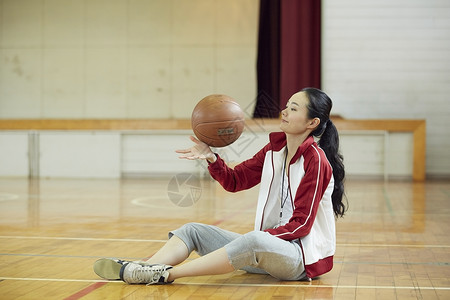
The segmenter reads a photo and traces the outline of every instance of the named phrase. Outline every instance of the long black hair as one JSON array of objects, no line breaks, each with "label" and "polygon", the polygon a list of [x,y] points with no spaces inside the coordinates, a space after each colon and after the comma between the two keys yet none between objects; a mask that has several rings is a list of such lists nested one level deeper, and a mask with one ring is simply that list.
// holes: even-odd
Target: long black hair
[{"label": "long black hair", "polygon": [[332,106],[332,101],[324,92],[316,88],[306,88],[301,91],[305,92],[309,100],[307,106],[309,119],[320,118],[320,123],[316,129],[311,134],[312,136],[320,138],[318,144],[324,151],[333,169],[334,185],[334,189],[332,195],[332,199],[333,209],[336,217],[341,217],[345,214],[346,206],[343,202],[344,195],[344,184],[345,172],[342,155],[339,151],[339,136],[336,127],[330,119],[330,113]]}]

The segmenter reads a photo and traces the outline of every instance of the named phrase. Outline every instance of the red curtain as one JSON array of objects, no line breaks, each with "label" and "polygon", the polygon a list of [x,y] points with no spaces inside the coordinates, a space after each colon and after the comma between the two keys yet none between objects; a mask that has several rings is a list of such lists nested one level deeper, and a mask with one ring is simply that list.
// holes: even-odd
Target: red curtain
[{"label": "red curtain", "polygon": [[280,112],[285,106],[291,95],[305,87],[315,87],[320,88],[321,80],[321,0],[284,0],[280,1],[268,0],[260,0],[260,14],[257,71],[258,87],[258,94],[254,117],[278,118]]},{"label": "red curtain", "polygon": [[253,116],[256,118],[277,118],[279,115],[279,78],[280,36],[280,1],[276,0],[260,0],[259,30],[258,43],[257,72],[257,79],[258,91],[257,100]]}]

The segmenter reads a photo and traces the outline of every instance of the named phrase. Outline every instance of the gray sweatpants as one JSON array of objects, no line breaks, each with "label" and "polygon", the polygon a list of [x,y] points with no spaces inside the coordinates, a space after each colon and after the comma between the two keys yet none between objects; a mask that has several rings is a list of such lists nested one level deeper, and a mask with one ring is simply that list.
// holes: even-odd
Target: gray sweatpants
[{"label": "gray sweatpants", "polygon": [[251,273],[269,274],[274,277],[283,280],[301,280],[306,278],[300,245],[296,242],[283,240],[263,231],[253,231],[243,235],[222,229],[215,226],[196,223],[189,223],[171,232],[169,232],[169,239],[174,235],[180,238],[187,246],[189,253],[195,251],[202,256],[214,251],[220,248],[225,247],[230,263],[236,270],[241,269]]}]

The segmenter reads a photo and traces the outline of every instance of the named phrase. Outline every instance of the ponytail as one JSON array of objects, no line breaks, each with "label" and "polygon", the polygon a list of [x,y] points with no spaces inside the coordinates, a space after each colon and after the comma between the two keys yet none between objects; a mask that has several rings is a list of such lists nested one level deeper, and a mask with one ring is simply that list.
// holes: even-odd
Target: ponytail
[{"label": "ponytail", "polygon": [[343,162],[343,157],[339,152],[339,135],[335,126],[329,117],[332,106],[332,100],[322,91],[315,88],[306,88],[301,90],[307,94],[309,101],[307,106],[308,110],[308,116],[310,119],[319,118],[320,122],[318,126],[311,134],[313,136],[320,137],[318,144],[325,153],[333,169],[334,185],[334,189],[332,195],[332,202],[334,213],[336,217],[343,217],[346,211],[346,207],[343,202],[344,195],[344,188],[345,170]]},{"label": "ponytail", "polygon": [[318,143],[325,153],[331,165],[333,170],[334,184],[334,189],[332,195],[332,199],[333,209],[336,217],[341,217],[344,215],[346,208],[342,201],[344,194],[344,185],[345,171],[343,163],[343,156],[339,152],[339,137],[338,132],[335,126],[330,119],[328,120],[324,131],[320,138],[319,143]]}]

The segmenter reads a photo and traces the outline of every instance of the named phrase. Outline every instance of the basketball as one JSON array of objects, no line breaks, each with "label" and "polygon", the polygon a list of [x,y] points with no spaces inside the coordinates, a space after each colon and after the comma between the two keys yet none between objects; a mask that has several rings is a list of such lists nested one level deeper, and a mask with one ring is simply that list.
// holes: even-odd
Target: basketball
[{"label": "basketball", "polygon": [[231,97],[225,95],[213,94],[206,97],[199,101],[192,112],[191,123],[194,133],[199,140],[212,147],[224,147],[233,143],[239,138],[244,128],[244,114],[238,103],[234,101]]}]

